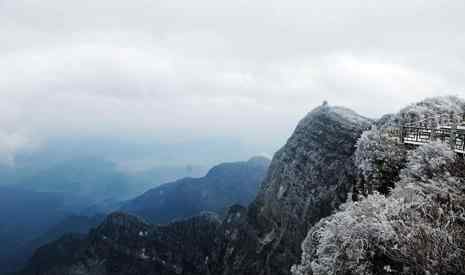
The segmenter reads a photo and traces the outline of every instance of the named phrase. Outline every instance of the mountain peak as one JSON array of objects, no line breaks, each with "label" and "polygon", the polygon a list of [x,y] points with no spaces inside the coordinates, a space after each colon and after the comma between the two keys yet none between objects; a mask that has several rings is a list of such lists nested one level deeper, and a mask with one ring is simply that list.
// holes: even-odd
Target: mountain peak
[{"label": "mountain peak", "polygon": [[325,117],[331,121],[341,123],[347,124],[347,123],[359,125],[369,125],[374,122],[370,119],[360,115],[354,111],[348,108],[339,106],[321,105],[308,113],[298,124],[297,128],[307,125],[316,119],[320,118]]},{"label": "mountain peak", "polygon": [[[371,127],[372,121],[347,108],[326,105],[318,107],[311,111],[298,125],[284,147],[275,154],[258,196],[249,211],[250,222],[254,228],[258,228],[257,245],[260,249],[265,246],[273,249],[263,249],[263,254],[258,259],[249,254],[250,260],[244,269],[265,266],[269,269],[265,274],[288,274],[290,258],[299,257],[297,252],[310,226],[323,217],[328,216],[339,205],[345,201],[352,184],[355,169],[352,160],[356,142],[363,131]],[[263,259],[271,259],[264,263],[257,263]],[[244,250],[250,249],[244,246]]]}]

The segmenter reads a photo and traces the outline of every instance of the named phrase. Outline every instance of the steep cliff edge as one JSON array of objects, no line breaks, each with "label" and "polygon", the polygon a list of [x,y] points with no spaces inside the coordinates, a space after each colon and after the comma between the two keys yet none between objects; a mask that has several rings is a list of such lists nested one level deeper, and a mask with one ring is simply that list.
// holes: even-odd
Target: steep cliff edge
[{"label": "steep cliff edge", "polygon": [[[372,121],[358,115],[354,112],[345,108],[323,105],[310,112],[299,124],[285,146],[275,154],[268,173],[257,198],[247,211],[247,217],[239,222],[234,229],[225,229],[226,233],[236,230],[234,234],[225,234],[223,242],[223,251],[219,253],[221,259],[218,264],[217,274],[289,274],[291,263],[300,257],[300,245],[310,227],[320,219],[327,216],[342,203],[346,200],[356,176],[352,158],[357,140],[363,131],[371,126]],[[230,212],[230,218],[243,213],[243,209]],[[227,219],[223,226],[228,228]]]}]

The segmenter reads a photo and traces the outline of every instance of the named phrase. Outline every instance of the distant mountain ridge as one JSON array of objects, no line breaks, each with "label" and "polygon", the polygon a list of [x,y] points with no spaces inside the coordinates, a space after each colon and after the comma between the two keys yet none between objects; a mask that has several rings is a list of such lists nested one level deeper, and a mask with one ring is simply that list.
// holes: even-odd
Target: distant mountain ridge
[{"label": "distant mountain ridge", "polygon": [[230,206],[234,204],[248,205],[254,198],[261,183],[265,176],[270,160],[263,157],[255,157],[245,162],[239,162],[225,163],[215,166],[208,172],[206,176],[199,178],[186,178],[156,187],[129,201],[120,209],[122,211],[141,216],[153,223],[158,224],[168,223],[174,219],[184,218],[196,215],[204,211],[210,211],[222,213]]},{"label": "distant mountain ridge", "polygon": [[[0,249],[0,272],[11,271],[20,266],[30,257],[35,249],[49,242],[57,240],[64,234],[87,234],[89,229],[98,225],[104,218],[99,215],[117,210],[123,206],[138,206],[148,207],[135,212],[150,220],[151,216],[145,215],[144,211],[151,212],[151,207],[157,207],[156,203],[158,199],[151,196],[160,192],[166,192],[166,197],[170,198],[165,205],[158,209],[159,216],[152,215],[153,222],[167,223],[174,219],[181,219],[210,211],[223,212],[226,208],[235,203],[248,204],[255,196],[259,185],[263,179],[270,161],[261,157],[255,157],[246,162],[224,163],[213,167],[206,176],[199,178],[185,178],[154,189],[139,197],[124,204],[124,201],[113,199],[104,200],[90,205],[99,196],[106,193],[96,194],[94,199],[86,199],[83,194],[79,194],[82,183],[90,188],[86,192],[92,192],[92,184],[99,184],[99,178],[105,182],[100,186],[95,186],[94,191],[98,190],[106,185],[111,186],[112,182],[107,180],[114,177],[118,179],[120,174],[114,173],[114,164],[96,159],[79,159],[57,164],[39,173],[36,181],[31,180],[19,184],[8,186],[0,186],[0,217],[6,218],[0,221],[0,239],[4,245]],[[44,192],[61,183],[72,185],[62,187],[60,192]],[[89,205],[79,211],[81,205]],[[33,191],[29,189],[37,189],[43,191]]]},{"label": "distant mountain ridge", "polygon": [[198,167],[171,166],[167,168],[163,167],[156,167],[147,171],[139,171],[135,173],[127,174],[121,171],[114,162],[95,157],[80,157],[48,163],[44,163],[38,166],[35,162],[27,165],[21,161],[17,167],[0,167],[0,243],[0,273],[16,269],[24,264],[38,247],[55,240],[65,233],[76,233],[87,234],[88,229],[99,224],[103,217],[98,218],[101,214],[105,215],[120,208],[125,200],[135,196],[150,188],[160,184],[162,179],[172,179],[189,175],[195,175],[206,172]]}]

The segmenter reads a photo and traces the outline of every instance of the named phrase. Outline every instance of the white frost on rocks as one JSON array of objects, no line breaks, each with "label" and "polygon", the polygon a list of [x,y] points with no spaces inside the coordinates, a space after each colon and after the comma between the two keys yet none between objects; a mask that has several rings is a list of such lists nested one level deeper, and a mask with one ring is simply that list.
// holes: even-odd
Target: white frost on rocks
[{"label": "white frost on rocks", "polygon": [[261,239],[260,242],[261,245],[264,246],[268,244],[274,240],[276,236],[276,233],[274,229],[273,230],[265,235],[264,238]]},{"label": "white frost on rocks", "polygon": [[279,187],[279,189],[277,195],[277,199],[281,199],[284,194],[286,190],[286,187],[282,185]]}]

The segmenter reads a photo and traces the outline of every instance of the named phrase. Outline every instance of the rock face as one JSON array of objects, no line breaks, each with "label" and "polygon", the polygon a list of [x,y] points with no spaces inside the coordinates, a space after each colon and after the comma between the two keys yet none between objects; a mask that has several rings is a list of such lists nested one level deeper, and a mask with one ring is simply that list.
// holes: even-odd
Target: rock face
[{"label": "rock face", "polygon": [[275,154],[267,176],[256,200],[247,211],[247,216],[236,227],[240,228],[233,239],[226,236],[222,261],[218,267],[226,266],[225,270],[218,270],[216,274],[288,274],[293,261],[301,256],[300,245],[310,227],[323,217],[330,215],[332,211],[345,201],[355,179],[352,156],[355,149],[354,145],[363,131],[370,127],[371,121],[345,108],[331,107],[324,105],[309,113],[299,124],[294,133],[283,148]]},{"label": "rock face", "polygon": [[[126,274],[180,274],[267,275],[290,274],[290,268],[293,263],[297,262],[301,255],[300,246],[310,227],[322,218],[330,215],[333,210],[346,199],[355,178],[352,157],[355,149],[354,145],[363,131],[370,127],[372,121],[344,108],[330,107],[325,104],[308,114],[299,124],[288,142],[274,157],[265,180],[255,201],[247,208],[236,206],[231,207],[222,222],[210,215],[197,217],[165,226],[153,227],[141,221],[134,222],[122,222],[113,215],[95,231],[91,232],[85,241],[81,241],[85,252],[73,256],[74,260],[72,265],[68,265],[60,274]],[[48,275],[56,274],[43,269],[29,274]],[[80,268],[78,272],[72,273],[73,268]]]},{"label": "rock face", "polygon": [[288,229],[292,230],[293,225],[304,225],[313,224],[323,216],[330,214],[341,202],[345,201],[346,196],[350,189],[353,178],[353,166],[352,155],[355,150],[354,146],[363,131],[370,127],[371,121],[358,115],[350,110],[342,108],[322,106],[312,112],[300,122],[295,132],[284,147],[275,156],[270,171],[256,202],[259,217],[271,222],[276,232]]},{"label": "rock face", "polygon": [[141,216],[154,224],[162,224],[170,222],[174,219],[185,218],[193,216],[205,211],[213,211],[218,213],[222,213],[229,207],[234,204],[248,205],[256,196],[260,184],[266,175],[267,170],[270,162],[267,158],[260,157],[256,157],[244,162],[224,163],[212,168],[205,177],[199,178],[185,178],[172,183],[168,183],[148,191],[142,195],[131,200],[120,209],[125,212]]}]

